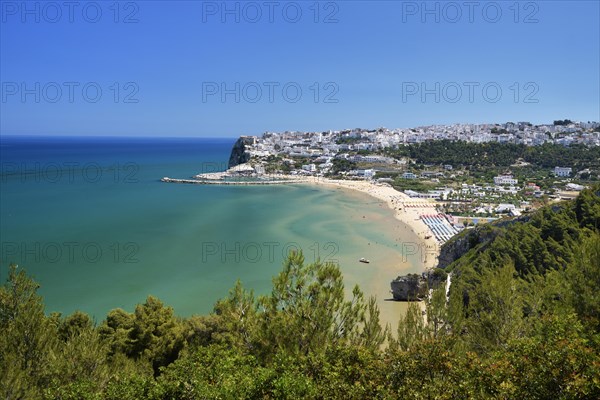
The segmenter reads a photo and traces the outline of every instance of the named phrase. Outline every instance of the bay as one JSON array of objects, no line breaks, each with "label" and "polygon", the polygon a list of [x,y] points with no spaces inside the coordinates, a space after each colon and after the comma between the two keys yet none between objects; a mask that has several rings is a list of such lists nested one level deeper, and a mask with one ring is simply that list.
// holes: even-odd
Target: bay
[{"label": "bay", "polygon": [[[237,279],[258,294],[269,294],[272,278],[280,269],[288,250],[302,250],[308,263],[318,260],[336,262],[342,267],[348,292],[355,283],[369,295],[377,295],[384,320],[393,321],[403,306],[385,300],[389,298],[389,281],[399,274],[419,271],[420,264],[416,255],[404,255],[405,244],[417,241],[408,228],[394,219],[391,210],[368,195],[346,190],[311,185],[223,186],[168,184],[159,181],[164,176],[187,178],[198,173],[225,169],[234,139],[177,138],[48,137],[2,137],[0,141],[1,172],[0,177],[0,278],[5,281],[9,263],[18,263],[40,283],[48,312],[70,313],[78,309],[90,313],[100,322],[111,309],[120,307],[130,311],[149,295],[157,296],[182,316],[209,313],[218,299],[226,295]],[[360,257],[370,258],[371,264],[358,263]]]}]

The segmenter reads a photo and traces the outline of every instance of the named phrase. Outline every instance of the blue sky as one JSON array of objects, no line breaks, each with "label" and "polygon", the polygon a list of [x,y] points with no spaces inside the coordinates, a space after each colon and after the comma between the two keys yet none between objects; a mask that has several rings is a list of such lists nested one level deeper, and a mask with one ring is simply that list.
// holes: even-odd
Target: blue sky
[{"label": "blue sky", "polygon": [[600,120],[600,9],[598,1],[501,1],[445,2],[367,1],[225,2],[199,1],[73,2],[71,7],[61,2],[27,2],[2,0],[0,36],[1,134],[74,135],[193,136],[229,137],[273,131],[416,126],[436,123],[530,121],[534,123],[550,122],[554,119]]}]

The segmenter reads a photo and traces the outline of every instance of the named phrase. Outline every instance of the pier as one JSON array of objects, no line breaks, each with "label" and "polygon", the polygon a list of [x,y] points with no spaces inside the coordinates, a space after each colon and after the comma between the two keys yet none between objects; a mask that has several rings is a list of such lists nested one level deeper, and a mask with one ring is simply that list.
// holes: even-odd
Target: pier
[{"label": "pier", "polygon": [[165,177],[161,179],[161,182],[171,183],[190,184],[217,185],[265,185],[284,184],[301,183],[305,182],[299,179],[297,180],[288,179],[286,180],[267,180],[259,181],[261,180],[236,181],[214,180],[185,179],[181,179]]}]

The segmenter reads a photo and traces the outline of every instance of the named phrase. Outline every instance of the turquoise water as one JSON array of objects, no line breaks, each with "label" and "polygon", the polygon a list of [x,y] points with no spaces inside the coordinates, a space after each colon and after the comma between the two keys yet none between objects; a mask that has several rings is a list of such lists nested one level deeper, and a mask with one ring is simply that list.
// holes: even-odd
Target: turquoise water
[{"label": "turquoise water", "polygon": [[[389,281],[398,274],[419,269],[419,261],[413,256],[402,258],[402,243],[412,239],[405,226],[396,222],[388,208],[365,194],[307,185],[280,185],[256,187],[168,184],[158,181],[164,176],[187,178],[195,174],[225,168],[234,139],[32,138],[2,137],[0,148],[2,168],[0,178],[0,274],[3,281],[11,261],[27,269],[40,283],[48,312],[70,313],[79,309],[102,319],[110,309],[120,307],[131,310],[149,294],[157,296],[182,316],[210,312],[216,300],[225,296],[237,279],[259,294],[269,293],[272,278],[279,270],[287,250],[302,249],[307,261],[322,260],[339,262],[349,287],[358,282],[366,293],[377,295],[381,302],[388,297]],[[371,264],[358,263],[360,257],[370,258]]]}]

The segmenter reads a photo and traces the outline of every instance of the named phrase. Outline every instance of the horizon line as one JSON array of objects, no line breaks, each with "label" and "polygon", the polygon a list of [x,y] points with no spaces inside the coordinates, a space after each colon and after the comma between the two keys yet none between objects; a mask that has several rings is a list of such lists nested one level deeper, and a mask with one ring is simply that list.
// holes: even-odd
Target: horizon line
[{"label": "horizon line", "polygon": [[382,125],[368,128],[362,127],[313,130],[307,130],[287,129],[282,131],[270,130],[266,130],[261,133],[244,133],[233,136],[211,136],[197,135],[169,136],[161,134],[153,135],[154,134],[147,135],[127,134],[123,135],[113,134],[59,134],[51,133],[47,134],[41,133],[4,133],[0,132],[0,137],[70,137],[74,138],[78,137],[101,138],[167,138],[178,139],[191,138],[214,139],[236,139],[242,136],[259,136],[266,133],[297,132],[311,133],[312,132],[342,131],[350,129],[363,129],[367,130],[384,128],[393,130],[396,129],[409,129],[433,126],[472,125],[499,125],[509,123],[528,123],[535,126],[546,125],[553,125],[554,121],[558,121],[569,120],[573,123],[598,123],[600,120],[596,121],[588,119],[587,121],[567,118],[561,119],[560,118],[549,122],[535,123],[528,121],[512,121],[508,120],[504,122],[466,122],[436,123],[422,124],[410,126],[389,128]]},{"label": "horizon line", "polygon": [[131,138],[146,139],[150,138],[165,139],[189,139],[193,138],[198,139],[236,139],[240,136],[175,136],[149,135],[105,135],[65,134],[41,134],[37,133],[33,134],[0,133],[0,137],[28,137],[45,138],[49,137],[62,138]]}]

